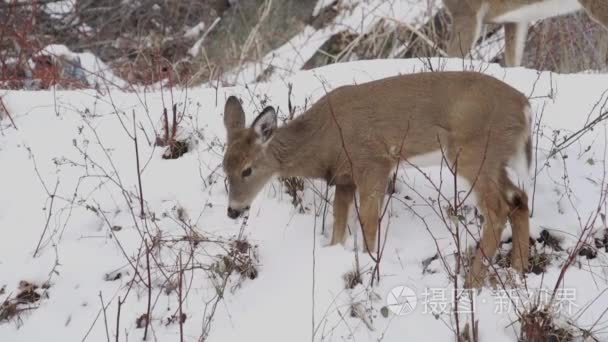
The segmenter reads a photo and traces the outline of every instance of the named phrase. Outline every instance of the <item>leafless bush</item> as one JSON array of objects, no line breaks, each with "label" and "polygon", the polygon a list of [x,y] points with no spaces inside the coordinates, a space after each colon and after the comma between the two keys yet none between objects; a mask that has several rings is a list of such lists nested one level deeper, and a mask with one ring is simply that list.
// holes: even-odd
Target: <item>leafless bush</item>
[{"label": "leafless bush", "polygon": [[524,341],[535,342],[551,341],[564,342],[573,341],[574,337],[572,332],[568,328],[562,327],[556,324],[554,315],[551,311],[536,306],[521,316],[521,335],[520,339]]},{"label": "leafless bush", "polygon": [[592,69],[599,70],[605,69],[608,61],[608,32],[592,20],[582,11],[571,15],[547,19],[531,27],[526,51],[524,55],[523,64],[528,67],[543,70],[549,70],[563,73],[578,72]]}]

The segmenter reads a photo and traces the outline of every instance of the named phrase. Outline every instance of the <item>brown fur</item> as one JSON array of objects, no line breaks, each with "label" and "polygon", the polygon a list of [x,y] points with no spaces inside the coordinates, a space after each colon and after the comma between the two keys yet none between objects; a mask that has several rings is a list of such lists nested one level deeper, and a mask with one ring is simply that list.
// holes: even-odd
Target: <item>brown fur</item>
[{"label": "brown fur", "polygon": [[[480,27],[482,23],[500,23],[504,25],[505,31],[505,66],[520,66],[529,24],[525,18],[508,22],[499,19],[503,15],[530,6],[538,4],[549,0],[442,0],[451,15],[452,19],[452,30],[447,49],[448,55],[452,57],[465,57],[479,37]],[[608,0],[577,0],[589,16],[608,30]],[[541,20],[554,15],[549,12],[536,19]]]},{"label": "brown fur", "polygon": [[[226,105],[225,118],[228,134],[228,145],[224,158],[224,167],[229,183],[230,207],[235,210],[241,210],[249,205],[263,186],[274,175],[326,179],[335,185],[333,244],[344,242],[348,212],[351,208],[355,192],[360,194],[359,212],[367,249],[375,251],[379,215],[389,176],[400,161],[443,148],[450,164],[457,160],[458,174],[473,184],[478,203],[485,219],[481,244],[469,275],[468,285],[479,286],[484,274],[483,260],[494,255],[505,223],[509,218],[513,224],[514,244],[514,267],[520,271],[527,269],[528,237],[528,211],[526,194],[508,179],[505,168],[516,155],[528,160],[530,127],[524,112],[530,108],[525,96],[505,83],[484,74],[472,72],[429,72],[387,78],[362,84],[339,87],[324,96],[303,114],[281,127],[275,128],[267,141],[262,142],[255,125],[249,128],[244,127],[244,114],[237,99],[231,96]],[[254,169],[250,176],[242,177],[247,168]]]}]

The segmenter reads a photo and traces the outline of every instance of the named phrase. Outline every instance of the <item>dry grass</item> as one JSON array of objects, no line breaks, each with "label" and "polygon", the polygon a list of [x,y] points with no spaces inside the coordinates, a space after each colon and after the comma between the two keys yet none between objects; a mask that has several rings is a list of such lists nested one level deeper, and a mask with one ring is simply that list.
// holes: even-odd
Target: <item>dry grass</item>
[{"label": "dry grass", "polygon": [[592,69],[599,70],[605,70],[608,62],[608,33],[601,26],[590,19],[586,13],[582,12],[565,16],[548,19],[538,23],[531,28],[523,62],[524,66],[542,70],[549,70],[564,73],[578,72]]},{"label": "dry grass", "polygon": [[572,330],[566,327],[561,327],[555,322],[555,318],[551,311],[547,309],[536,306],[524,313],[520,319],[521,327],[521,334],[520,341],[535,342],[568,342],[574,340],[574,335]]},{"label": "dry grass", "polygon": [[286,178],[280,178],[280,182],[284,185],[285,191],[291,198],[291,202],[294,207],[299,209],[302,214],[304,210],[302,198],[302,194],[304,190],[304,179],[297,177],[288,177]]},{"label": "dry grass", "polygon": [[[15,320],[19,322],[21,321],[21,314],[27,311],[32,310],[37,308],[37,305],[41,299],[48,297],[48,290],[50,286],[49,284],[38,285],[27,281],[20,281],[18,288],[17,294],[14,296],[9,295],[0,305],[0,323]],[[4,292],[5,287],[1,288]]]},{"label": "dry grass", "polygon": [[251,245],[247,240],[234,240],[229,243],[228,253],[220,257],[220,259],[213,267],[214,272],[222,277],[232,274],[233,272],[238,274],[243,278],[255,279],[258,275],[257,265],[259,260],[257,252],[257,246]]},{"label": "dry grass", "polygon": [[[45,89],[53,85],[71,88],[91,86],[79,76],[65,71],[79,67],[77,62],[65,60],[58,56],[35,56],[47,44],[62,44],[77,52],[90,51],[111,67],[115,74],[133,84],[152,84],[162,80],[171,85],[194,85],[207,82],[217,83],[227,71],[238,70],[249,62],[255,62],[299,33],[307,24],[319,29],[332,25],[337,15],[348,10],[340,1],[335,1],[314,17],[310,16],[317,0],[256,0],[235,2],[226,0],[166,0],[158,1],[152,6],[146,3],[111,0],[81,0],[73,13],[51,15],[44,10],[44,1],[37,7],[14,1],[0,4],[0,81],[3,87],[16,88]],[[303,70],[339,62],[383,58],[417,58],[443,55],[451,20],[444,9],[432,17],[420,18],[421,26],[417,27],[383,18],[367,32],[345,30],[333,36],[304,64]],[[606,68],[608,51],[608,33],[583,12],[543,21],[531,27],[523,65],[531,68],[563,72],[574,72],[591,69],[601,70]],[[257,80],[265,80],[274,70],[270,66],[257,75]],[[185,35],[189,29],[201,24],[205,26],[196,34]],[[488,38],[496,32],[496,26],[488,26],[485,31]],[[197,55],[192,56],[190,51],[201,40]],[[485,56],[491,60],[500,62],[502,57]]]}]

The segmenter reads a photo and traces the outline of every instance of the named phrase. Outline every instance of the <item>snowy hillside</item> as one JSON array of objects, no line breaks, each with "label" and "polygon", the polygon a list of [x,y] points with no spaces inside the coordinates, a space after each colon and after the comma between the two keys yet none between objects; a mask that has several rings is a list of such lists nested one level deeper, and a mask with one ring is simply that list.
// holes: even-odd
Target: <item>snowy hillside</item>
[{"label": "snowy hillside", "polygon": [[[432,58],[405,60],[376,60],[336,64],[308,71],[270,83],[249,83],[247,87],[223,88],[163,89],[157,93],[83,90],[67,91],[0,91],[1,100],[14,122],[5,117],[0,124],[0,341],[141,341],[145,334],[150,341],[428,341],[452,341],[472,319],[478,321],[479,341],[516,341],[522,330],[520,317],[527,317],[535,299],[546,300],[554,293],[553,329],[577,341],[588,335],[600,341],[608,341],[606,309],[608,305],[608,239],[606,223],[606,118],[608,114],[608,75],[586,74],[562,75],[519,68],[505,69],[497,65]],[[327,246],[331,232],[331,207],[324,199],[333,195],[324,182],[305,180],[302,186],[277,180],[268,185],[253,204],[247,219],[231,220],[226,216],[227,196],[221,163],[225,140],[222,112],[228,95],[240,96],[249,123],[266,104],[278,107],[281,119],[288,120],[290,104],[296,116],[331,88],[399,74],[433,70],[479,70],[501,79],[530,97],[535,118],[534,167],[538,176],[527,183],[533,215],[531,222],[534,270],[521,280],[497,262],[499,280],[494,291],[490,282],[475,297],[474,312],[460,301],[459,314],[454,315],[453,282],[458,250],[454,234],[455,222],[442,220],[448,202],[438,195],[437,186],[448,201],[454,197],[453,178],[440,168],[399,169],[397,188],[382,224],[389,229],[380,267],[380,282],[371,283],[374,262],[367,254],[354,251],[352,235],[345,246]],[[458,215],[478,235],[479,223],[472,198]],[[171,130],[174,103],[178,125],[175,139],[164,139],[163,107]],[[175,159],[165,159],[167,148],[156,142],[177,146],[172,153],[187,145],[189,151]],[[413,311],[404,304],[403,286],[409,288],[417,300]],[[463,250],[475,242],[460,230]],[[352,280],[358,257],[362,283]],[[354,213],[349,227],[357,232]],[[504,243],[501,254],[510,250],[511,243]],[[456,287],[460,288],[464,277],[460,273]],[[510,230],[506,229],[502,240],[508,241]]]}]

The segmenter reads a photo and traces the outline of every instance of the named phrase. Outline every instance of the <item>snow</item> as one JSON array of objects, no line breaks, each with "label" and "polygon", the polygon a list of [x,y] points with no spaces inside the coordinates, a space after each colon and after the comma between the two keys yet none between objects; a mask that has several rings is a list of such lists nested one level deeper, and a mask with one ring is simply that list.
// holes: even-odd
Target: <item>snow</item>
[{"label": "snow", "polygon": [[188,29],[184,34],[184,38],[193,39],[198,37],[201,33],[205,27],[205,23],[203,22],[199,22],[198,24]]},{"label": "snow", "polygon": [[[168,276],[174,281],[180,254],[184,265],[198,265],[184,271],[184,340],[197,341],[210,314],[219,281],[208,268],[226,254],[226,242],[241,234],[258,247],[258,278],[241,280],[233,274],[211,323],[208,340],[213,341],[334,341],[350,340],[415,341],[454,341],[454,317],[448,313],[432,315],[425,293],[454,287],[440,259],[431,262],[423,273],[423,262],[439,251],[453,270],[456,247],[451,234],[436,214],[439,204],[428,201],[438,194],[424,175],[413,169],[399,169],[398,200],[392,201],[383,224],[388,228],[387,242],[380,270],[381,282],[370,287],[370,257],[359,253],[364,282],[350,290],[345,288],[342,276],[355,268],[352,236],[346,246],[326,246],[331,230],[331,205],[323,219],[324,182],[307,180],[303,194],[304,213],[293,207],[280,182],[272,181],[253,204],[247,224],[226,218],[227,197],[221,163],[225,138],[222,115],[226,97],[237,94],[243,101],[248,124],[267,103],[279,108],[279,117],[287,116],[287,82],[293,84],[292,102],[298,113],[325,93],[323,85],[333,88],[394,75],[429,70],[478,70],[503,80],[530,97],[535,123],[541,119],[537,153],[538,171],[530,233],[536,239],[544,228],[563,239],[566,251],[574,246],[587,218],[597,210],[605,183],[606,126],[604,121],[552,159],[546,159],[552,145],[608,110],[608,75],[594,74],[565,75],[468,61],[432,58],[423,60],[374,60],[335,64],[266,83],[249,83],[247,87],[174,89],[172,95],[167,92],[129,93],[116,90],[101,94],[93,90],[59,91],[0,91],[3,100],[19,128],[15,130],[6,119],[0,122],[0,226],[4,235],[0,242],[0,288],[7,286],[0,303],[17,293],[19,281],[50,284],[46,297],[18,319],[0,323],[0,336],[6,341],[107,341],[106,328],[111,340],[115,340],[118,297],[125,301],[120,312],[120,341],[141,341],[144,329],[136,329],[136,319],[146,312],[147,302],[145,246],[141,237],[156,237],[162,247],[151,254],[152,310],[150,340],[179,340],[179,326],[166,321],[178,309],[176,290],[166,294]],[[573,300],[577,311],[561,315],[588,329],[597,321],[596,330],[608,323],[602,313],[608,305],[606,255],[602,249],[593,261],[579,257],[565,275],[563,288],[576,290]],[[515,341],[519,329],[513,312],[494,312],[500,296],[486,286],[476,298],[481,341]],[[161,159],[164,149],[147,143],[154,140],[163,106],[170,107],[173,98],[185,115],[180,124],[180,136],[192,140],[194,149],[176,160]],[[393,288],[404,285],[415,291],[419,303],[411,314],[382,316],[381,308],[385,306]],[[542,275],[529,274],[526,280],[529,291],[554,288],[567,254],[563,251]],[[132,112],[136,122],[146,219],[140,219],[133,135]],[[196,246],[179,240],[194,232],[207,239]],[[439,185],[440,169],[431,166],[422,170]],[[450,199],[452,181],[444,173],[442,189]],[[598,235],[606,226],[598,220],[594,228]],[[33,255],[46,225],[39,252]],[[108,273],[112,279],[119,271],[122,278],[107,282]],[[360,316],[351,318],[351,305]],[[136,266],[144,281],[140,281],[132,265]],[[139,280],[130,289],[130,279]],[[107,308],[101,311],[101,297]]]},{"label": "snow", "polygon": [[65,16],[74,12],[74,8],[76,5],[76,0],[62,0],[58,1],[54,1],[46,3],[43,8],[44,8],[45,12],[49,14],[53,18],[57,19],[61,19],[65,17]]},{"label": "snow", "polygon": [[121,88],[127,85],[125,81],[114,75],[110,67],[92,53],[88,52],[77,53],[73,52],[65,45],[57,44],[52,44],[46,46],[37,53],[39,55],[48,55],[54,57],[63,57],[67,60],[72,62],[73,72],[79,76],[84,78],[91,87],[102,87]]}]

